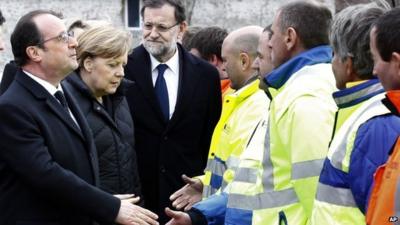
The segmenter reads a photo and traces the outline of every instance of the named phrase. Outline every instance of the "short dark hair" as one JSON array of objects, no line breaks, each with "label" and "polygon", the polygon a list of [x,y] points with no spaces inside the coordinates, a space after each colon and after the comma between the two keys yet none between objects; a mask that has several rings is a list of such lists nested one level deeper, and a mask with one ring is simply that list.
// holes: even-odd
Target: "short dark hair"
[{"label": "short dark hair", "polygon": [[183,34],[182,41],[182,46],[183,46],[185,50],[190,51],[191,47],[192,49],[192,45],[191,41],[192,39],[196,34],[196,33],[202,29],[204,28],[200,26],[189,26]]},{"label": "short dark hair", "polygon": [[211,26],[213,27],[208,27],[204,28],[196,33],[191,40],[191,48],[193,48],[197,49],[203,59],[208,60],[212,57],[213,54],[217,56],[219,58],[218,59],[222,60],[221,53],[222,44],[224,40],[228,34],[227,30],[216,26]]},{"label": "short dark hair", "polygon": [[1,9],[0,11],[0,26],[6,21],[3,15],[2,14]]},{"label": "short dark hair", "polygon": [[330,10],[325,6],[321,4],[303,1],[295,1],[287,4],[280,8],[280,22],[279,20],[281,31],[284,32],[287,28],[291,27],[295,29],[305,49],[309,49],[321,45],[325,45],[329,44],[329,40],[328,35],[329,31],[330,23],[332,19],[332,14]]},{"label": "short dark hair", "polygon": [[379,18],[377,20],[374,24],[376,37],[375,39],[377,48],[380,55],[383,60],[388,62],[391,58],[392,53],[395,52],[400,53],[400,8],[394,8],[383,15]]},{"label": "short dark hair", "polygon": [[69,26],[67,30],[69,31],[67,32],[71,31],[76,28],[84,29],[88,28],[88,23],[87,25],[84,21],[80,20],[77,20],[75,21]]},{"label": "short dark hair", "polygon": [[16,64],[20,66],[24,66],[28,61],[29,57],[26,53],[26,48],[30,46],[34,46],[36,45],[43,48],[42,44],[40,44],[43,40],[43,36],[34,22],[33,18],[39,15],[46,14],[50,14],[55,16],[61,19],[62,15],[53,11],[47,10],[35,10],[28,13],[21,17],[17,23],[13,32],[11,35],[11,42],[12,50]]},{"label": "short dark hair", "polygon": [[185,7],[182,1],[180,0],[144,0],[143,3],[143,5],[141,9],[141,14],[142,18],[144,18],[144,14],[145,8],[161,8],[164,4],[168,4],[174,7],[175,9],[175,18],[178,24],[186,20],[185,9]]}]

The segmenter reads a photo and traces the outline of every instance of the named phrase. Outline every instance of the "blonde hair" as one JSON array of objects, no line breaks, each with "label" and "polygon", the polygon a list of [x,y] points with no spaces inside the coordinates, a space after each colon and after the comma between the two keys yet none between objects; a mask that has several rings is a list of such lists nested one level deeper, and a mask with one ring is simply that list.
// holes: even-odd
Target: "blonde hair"
[{"label": "blonde hair", "polygon": [[83,32],[78,38],[77,57],[79,65],[82,69],[84,60],[89,57],[115,58],[123,55],[130,52],[132,48],[133,40],[131,34],[127,31],[122,29],[116,28],[110,25],[105,25],[101,26],[97,26],[89,29]]}]

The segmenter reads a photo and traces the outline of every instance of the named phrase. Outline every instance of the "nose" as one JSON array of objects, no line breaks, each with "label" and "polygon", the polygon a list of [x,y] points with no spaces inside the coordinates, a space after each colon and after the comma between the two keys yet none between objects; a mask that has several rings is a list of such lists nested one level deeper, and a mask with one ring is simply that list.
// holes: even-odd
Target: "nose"
[{"label": "nose", "polygon": [[159,37],[159,34],[156,27],[155,26],[148,32],[150,32],[149,35],[152,39],[155,39]]},{"label": "nose", "polygon": [[69,37],[68,42],[68,46],[71,48],[76,48],[78,44],[78,43],[75,37]]},{"label": "nose", "polygon": [[256,57],[256,58],[252,64],[251,67],[252,69],[257,70],[259,69],[259,57]]},{"label": "nose", "polygon": [[122,65],[118,66],[116,73],[116,76],[120,77],[124,77],[125,73],[124,72],[124,67],[125,66]]},{"label": "nose", "polygon": [[221,68],[222,71],[226,72],[226,62],[223,62]]},{"label": "nose", "polygon": [[272,38],[268,41],[267,45],[269,50],[271,51],[272,47]]}]

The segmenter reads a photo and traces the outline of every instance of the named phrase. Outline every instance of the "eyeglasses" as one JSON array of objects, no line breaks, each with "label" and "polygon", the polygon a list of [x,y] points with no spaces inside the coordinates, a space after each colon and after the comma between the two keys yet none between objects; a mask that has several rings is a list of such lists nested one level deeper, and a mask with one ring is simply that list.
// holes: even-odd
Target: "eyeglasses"
[{"label": "eyeglasses", "polygon": [[65,32],[60,33],[58,36],[47,39],[39,43],[39,45],[41,45],[51,40],[58,39],[56,40],[61,41],[65,43],[68,43],[70,38],[75,36],[73,31],[66,32],[68,31],[63,31]]},{"label": "eyeglasses", "polygon": [[144,30],[150,31],[155,27],[157,32],[164,33],[168,31],[172,28],[180,24],[178,21],[177,23],[173,25],[168,27],[168,26],[161,24],[144,23],[143,26]]}]

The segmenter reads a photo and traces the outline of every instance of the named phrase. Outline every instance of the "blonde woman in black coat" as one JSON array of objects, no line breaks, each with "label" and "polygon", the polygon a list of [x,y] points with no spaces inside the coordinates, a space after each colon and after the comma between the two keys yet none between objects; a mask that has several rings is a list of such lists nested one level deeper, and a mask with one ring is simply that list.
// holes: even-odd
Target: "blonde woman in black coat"
[{"label": "blonde woman in black coat", "polygon": [[113,194],[134,194],[139,197],[141,192],[137,168],[136,156],[134,146],[134,132],[133,123],[127,102],[124,96],[124,90],[130,85],[131,81],[123,80],[124,72],[123,68],[127,61],[127,56],[132,44],[132,38],[128,32],[108,25],[94,27],[85,31],[78,37],[77,57],[79,65],[79,68],[65,80],[63,84],[70,89],[80,106],[91,128],[95,142],[97,150],[99,162],[100,180],[100,186],[103,190]]}]

